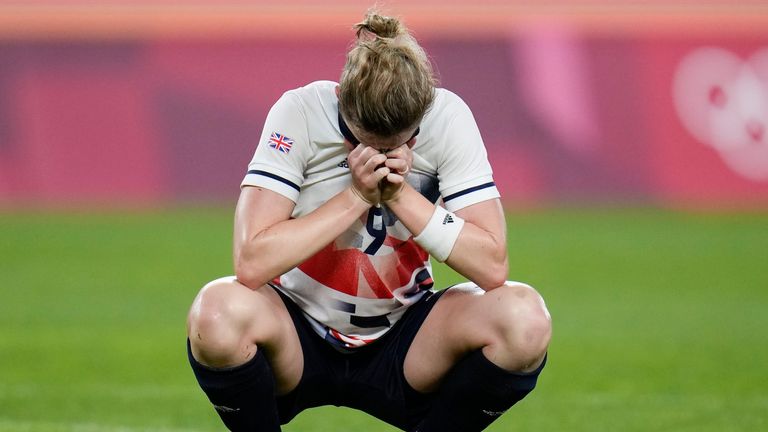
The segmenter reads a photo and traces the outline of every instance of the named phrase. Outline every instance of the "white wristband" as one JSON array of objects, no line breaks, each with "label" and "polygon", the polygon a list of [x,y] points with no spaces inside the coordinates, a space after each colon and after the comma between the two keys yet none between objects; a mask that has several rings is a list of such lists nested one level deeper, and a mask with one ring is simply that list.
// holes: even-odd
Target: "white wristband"
[{"label": "white wristband", "polygon": [[427,224],[420,234],[413,239],[433,257],[440,262],[444,262],[450,254],[465,223],[463,219],[450,212],[438,205]]}]

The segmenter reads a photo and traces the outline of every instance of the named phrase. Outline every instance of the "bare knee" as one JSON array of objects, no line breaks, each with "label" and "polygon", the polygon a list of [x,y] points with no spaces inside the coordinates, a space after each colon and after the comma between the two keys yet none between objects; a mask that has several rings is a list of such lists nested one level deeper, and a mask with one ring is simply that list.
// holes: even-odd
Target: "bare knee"
[{"label": "bare knee", "polygon": [[546,352],[551,336],[551,318],[543,300],[537,291],[528,285],[509,282],[503,286],[486,293],[488,303],[489,318],[491,326],[492,342],[484,348],[484,352],[492,362],[508,370],[521,371],[529,371],[534,369],[538,366]]},{"label": "bare knee", "polygon": [[256,349],[254,325],[257,325],[255,318],[260,317],[259,321],[264,321],[264,311],[269,309],[260,305],[259,297],[251,291],[239,284],[232,278],[222,278],[208,284],[202,288],[193,303],[188,316],[187,328],[193,355],[200,362],[209,366],[220,367],[232,366],[243,363],[255,354]]}]

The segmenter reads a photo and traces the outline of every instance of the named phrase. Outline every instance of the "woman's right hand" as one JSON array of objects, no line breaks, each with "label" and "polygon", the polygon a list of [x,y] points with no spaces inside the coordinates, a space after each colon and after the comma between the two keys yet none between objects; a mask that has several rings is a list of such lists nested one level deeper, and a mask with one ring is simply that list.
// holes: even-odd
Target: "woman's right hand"
[{"label": "woman's right hand", "polygon": [[376,205],[380,203],[381,199],[381,191],[379,187],[380,182],[391,172],[390,168],[384,165],[388,157],[375,149],[364,144],[359,144],[348,154],[348,162],[350,171],[352,178],[352,183],[351,187],[353,192],[364,201],[371,205]]}]

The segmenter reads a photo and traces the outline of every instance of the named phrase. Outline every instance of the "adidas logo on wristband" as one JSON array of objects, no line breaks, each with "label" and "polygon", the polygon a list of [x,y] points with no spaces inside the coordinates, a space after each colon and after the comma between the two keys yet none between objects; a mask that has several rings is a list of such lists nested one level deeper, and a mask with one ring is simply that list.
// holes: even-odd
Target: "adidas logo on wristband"
[{"label": "adidas logo on wristband", "polygon": [[452,250],[457,240],[465,222],[460,216],[450,213],[444,208],[438,205],[424,228],[419,235],[414,237],[414,241],[418,244],[434,258],[440,262],[445,262]]}]

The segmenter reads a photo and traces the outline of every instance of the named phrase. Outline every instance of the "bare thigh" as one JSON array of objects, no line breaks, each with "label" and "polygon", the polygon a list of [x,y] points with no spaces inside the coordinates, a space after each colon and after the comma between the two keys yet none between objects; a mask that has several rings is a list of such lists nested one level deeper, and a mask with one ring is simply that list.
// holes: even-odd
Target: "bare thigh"
[{"label": "bare thigh", "polygon": [[524,284],[509,282],[504,286],[485,292],[472,284],[462,284],[449,289],[437,302],[417,333],[405,359],[404,372],[407,381],[416,390],[422,392],[434,391],[451,368],[469,352],[482,349],[485,356],[492,362],[510,371],[526,371],[535,368],[545,354],[551,333],[551,320],[542,299],[534,289]]},{"label": "bare thigh", "polygon": [[241,284],[233,277],[217,279],[205,286],[195,298],[188,317],[187,328],[193,356],[202,364],[212,367],[230,367],[243,364],[253,357],[259,348],[264,351],[275,376],[278,394],[285,394],[297,386],[303,372],[303,358],[301,346],[293,321],[281,298],[273,288],[267,285],[253,290]]}]

